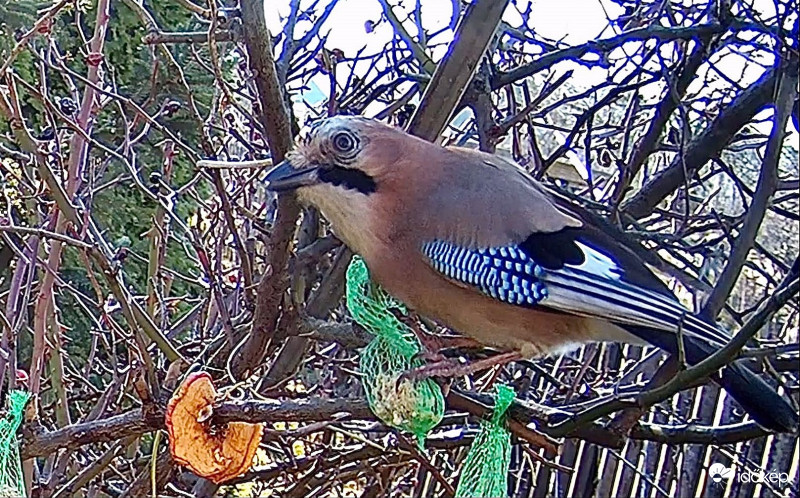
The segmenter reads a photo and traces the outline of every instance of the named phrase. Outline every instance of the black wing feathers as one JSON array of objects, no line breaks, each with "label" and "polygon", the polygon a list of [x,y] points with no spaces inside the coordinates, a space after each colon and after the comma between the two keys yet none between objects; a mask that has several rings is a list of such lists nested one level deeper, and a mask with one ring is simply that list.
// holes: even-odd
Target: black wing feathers
[{"label": "black wing feathers", "polygon": [[562,269],[566,264],[581,265],[585,259],[584,253],[576,243],[578,237],[584,229],[568,227],[557,232],[547,233],[533,233],[523,242],[519,246],[522,251],[544,268],[553,270]]}]

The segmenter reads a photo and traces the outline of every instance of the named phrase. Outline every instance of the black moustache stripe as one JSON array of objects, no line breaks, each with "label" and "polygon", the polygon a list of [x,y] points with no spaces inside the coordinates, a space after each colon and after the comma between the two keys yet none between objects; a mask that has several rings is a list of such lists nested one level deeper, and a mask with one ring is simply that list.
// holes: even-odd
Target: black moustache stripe
[{"label": "black moustache stripe", "polygon": [[365,195],[368,195],[376,191],[377,187],[375,180],[370,176],[362,171],[355,169],[335,166],[331,168],[321,170],[318,174],[319,179],[324,182],[347,189],[355,190]]}]

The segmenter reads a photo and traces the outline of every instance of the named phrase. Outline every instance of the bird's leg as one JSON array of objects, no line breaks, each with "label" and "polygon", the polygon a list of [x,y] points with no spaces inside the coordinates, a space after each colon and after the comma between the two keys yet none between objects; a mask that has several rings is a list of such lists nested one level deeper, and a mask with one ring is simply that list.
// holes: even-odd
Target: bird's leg
[{"label": "bird's leg", "polygon": [[414,380],[421,380],[432,377],[440,377],[451,378],[464,376],[496,366],[502,365],[523,359],[523,357],[519,352],[513,351],[495,355],[490,357],[463,364],[459,363],[455,360],[449,358],[420,367],[414,369],[404,374],[403,378]]},{"label": "bird's leg", "polygon": [[423,348],[422,357],[427,360],[434,361],[441,360],[445,358],[440,352],[447,349],[467,348],[470,349],[483,349],[485,346],[471,338],[459,336],[446,336],[429,333],[418,327],[415,332]]},{"label": "bird's leg", "polygon": [[420,321],[413,316],[396,313],[392,311],[396,318],[410,328],[417,338],[422,347],[422,350],[420,355],[423,359],[436,362],[444,359],[440,352],[445,349],[466,348],[483,348],[484,346],[479,342],[467,337],[457,336],[444,336],[427,332],[420,325]]},{"label": "bird's leg", "polygon": [[423,330],[416,318],[410,315],[405,315],[396,310],[390,309],[389,311],[402,323],[410,328],[419,342],[422,348],[420,356],[427,361],[440,361],[444,358],[439,352],[440,350],[435,343],[435,336]]}]

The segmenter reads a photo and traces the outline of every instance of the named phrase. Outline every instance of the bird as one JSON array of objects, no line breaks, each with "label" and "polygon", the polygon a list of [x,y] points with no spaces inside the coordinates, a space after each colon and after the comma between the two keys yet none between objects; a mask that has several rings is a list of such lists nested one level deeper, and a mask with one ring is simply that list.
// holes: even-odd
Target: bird
[{"label": "bird", "polygon": [[[282,161],[265,174],[266,188],[279,193],[293,192],[301,203],[318,208],[327,219],[335,235],[364,260],[374,281],[416,312],[490,347],[515,353],[507,358],[533,358],[565,352],[588,342],[616,342],[654,345],[695,365],[729,342],[730,335],[712,322],[689,312],[632,248],[611,235],[581,207],[537,181],[517,165],[498,156],[467,148],[447,147],[424,140],[376,120],[357,116],[334,116],[314,122]],[[733,362],[712,376],[761,426],[772,431],[793,432],[798,424],[798,414],[784,398],[741,362]]]}]

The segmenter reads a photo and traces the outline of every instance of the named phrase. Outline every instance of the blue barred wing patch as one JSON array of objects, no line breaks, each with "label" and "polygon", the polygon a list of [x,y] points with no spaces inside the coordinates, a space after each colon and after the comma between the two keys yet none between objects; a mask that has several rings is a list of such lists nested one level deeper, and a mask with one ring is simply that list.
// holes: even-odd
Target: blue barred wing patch
[{"label": "blue barred wing patch", "polygon": [[492,248],[468,249],[446,241],[434,240],[423,245],[422,250],[432,267],[446,277],[474,287],[486,295],[510,304],[526,306],[542,305],[566,313],[605,319],[618,323],[648,327],[674,333],[678,331],[718,346],[726,344],[730,338],[723,331],[688,312],[675,297],[633,284],[624,279],[624,271],[606,254],[581,242],[576,242],[584,257],[580,264],[565,264],[559,268],[546,268],[517,246],[508,246]]},{"label": "blue barred wing patch", "polygon": [[475,286],[483,293],[507,303],[519,305],[535,305],[548,296],[548,290],[542,280],[543,269],[533,261],[516,246],[493,248],[467,249],[445,241],[436,240],[423,244],[423,252],[437,271],[451,279]]}]

